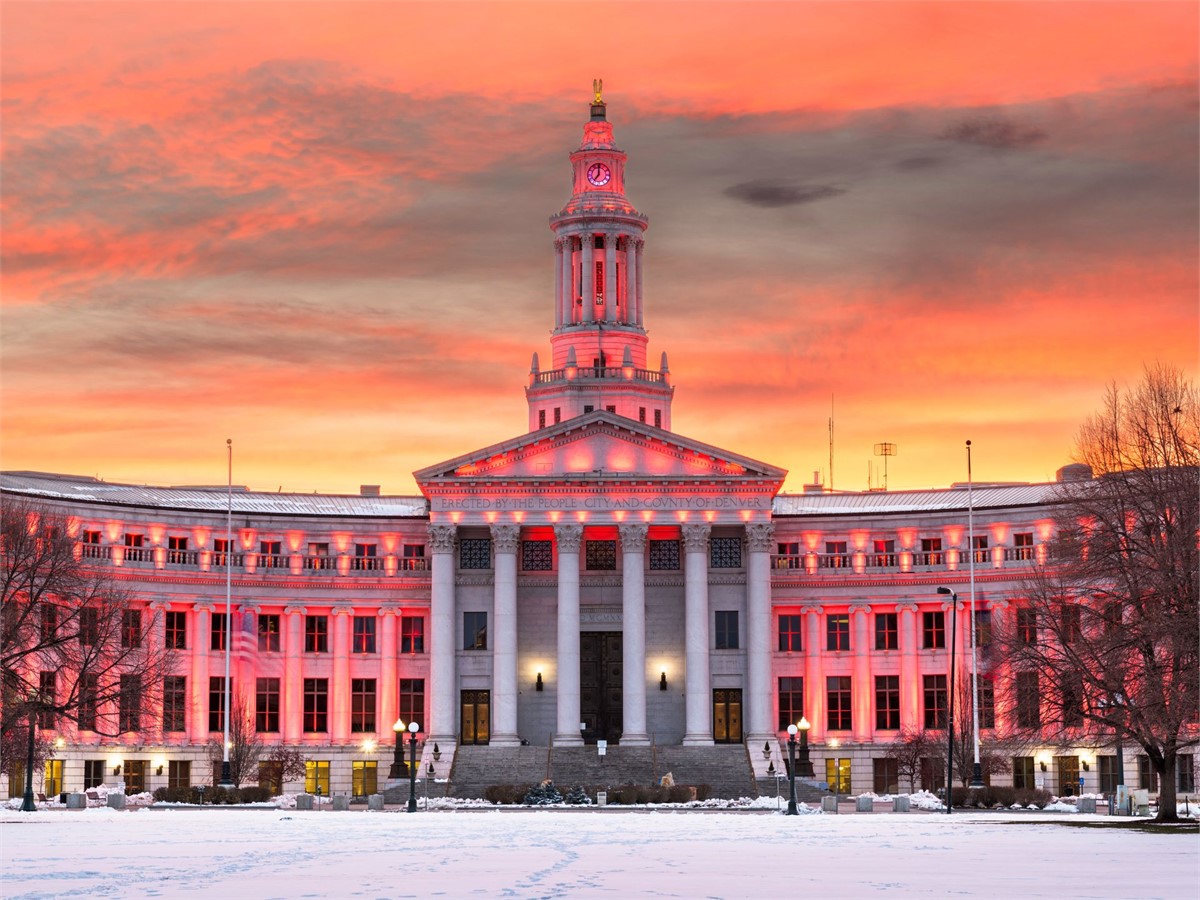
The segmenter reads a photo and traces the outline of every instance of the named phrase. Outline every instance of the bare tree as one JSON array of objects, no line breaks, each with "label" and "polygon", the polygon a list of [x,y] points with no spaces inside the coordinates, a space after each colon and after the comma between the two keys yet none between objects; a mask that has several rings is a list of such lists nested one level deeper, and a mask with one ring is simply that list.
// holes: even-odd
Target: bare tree
[{"label": "bare tree", "polygon": [[902,730],[898,735],[896,740],[889,745],[885,753],[886,757],[896,760],[899,779],[908,779],[911,791],[916,791],[916,783],[921,774],[924,760],[930,758],[941,759],[944,765],[944,754],[945,742],[937,739],[940,733],[923,730]]},{"label": "bare tree", "polygon": [[9,494],[0,509],[0,684],[3,694],[0,710],[0,731],[5,734],[36,719],[40,728],[63,728],[73,720],[78,729],[109,737],[148,728],[147,712],[155,707],[161,692],[166,657],[162,642],[153,640],[158,616],[134,600],[133,594],[117,586],[103,570],[88,565],[78,557],[73,523],[60,512]]},{"label": "bare tree", "polygon": [[1139,746],[1160,779],[1159,821],[1176,820],[1176,761],[1180,752],[1200,742],[1200,604],[1198,600],[1197,522],[1200,516],[1200,407],[1195,388],[1179,371],[1160,366],[1148,369],[1136,388],[1109,388],[1103,408],[1082,426],[1078,440],[1078,459],[1092,468],[1094,479],[1063,484],[1049,564],[1034,571],[1025,584],[1025,596],[999,636],[1012,667],[1011,691],[1020,728],[1039,730],[1046,740],[1077,744],[1084,738],[1100,746],[1119,741]]},{"label": "bare tree", "polygon": [[[230,776],[235,786],[240,788],[244,780],[256,780],[258,776],[258,765],[263,755],[264,746],[255,727],[254,714],[242,693],[234,693],[229,717],[229,745]],[[212,740],[209,745],[209,757],[214,763],[224,761],[224,747],[221,740]]]}]

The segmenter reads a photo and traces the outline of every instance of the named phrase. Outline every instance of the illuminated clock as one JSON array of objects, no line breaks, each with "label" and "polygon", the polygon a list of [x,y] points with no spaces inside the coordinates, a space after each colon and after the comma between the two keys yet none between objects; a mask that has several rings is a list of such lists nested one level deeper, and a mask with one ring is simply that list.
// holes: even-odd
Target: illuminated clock
[{"label": "illuminated clock", "polygon": [[602,163],[594,163],[588,169],[586,174],[589,182],[595,186],[602,186],[608,183],[611,177],[610,169]]}]

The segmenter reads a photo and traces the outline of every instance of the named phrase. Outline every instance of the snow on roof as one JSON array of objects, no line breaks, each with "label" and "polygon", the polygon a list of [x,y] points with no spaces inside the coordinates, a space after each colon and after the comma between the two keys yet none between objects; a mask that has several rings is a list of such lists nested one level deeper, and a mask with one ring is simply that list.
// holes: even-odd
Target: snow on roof
[{"label": "snow on roof", "polygon": [[[841,493],[781,494],[774,499],[773,516],[883,514],[968,510],[968,490],[964,485],[946,489],[905,491]],[[1008,485],[979,485],[973,489],[973,504],[975,509],[1035,506],[1056,502],[1061,485],[1057,483]]]},{"label": "snow on roof", "polygon": [[[228,502],[227,486],[170,487],[109,483],[89,477],[13,471],[0,473],[0,489],[18,494],[77,502],[218,512],[225,512]],[[406,496],[373,496],[255,492],[235,487],[232,497],[233,509],[236,513],[360,517],[426,517],[427,509],[425,498]]]}]

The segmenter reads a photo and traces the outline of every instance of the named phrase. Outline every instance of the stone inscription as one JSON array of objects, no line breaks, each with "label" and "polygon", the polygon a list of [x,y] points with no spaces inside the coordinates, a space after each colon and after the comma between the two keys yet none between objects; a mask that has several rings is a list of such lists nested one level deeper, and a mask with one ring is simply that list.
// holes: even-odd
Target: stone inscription
[{"label": "stone inscription", "polygon": [[431,499],[431,509],[436,512],[461,511],[548,511],[559,510],[563,511],[586,510],[596,511],[683,510],[716,510],[769,509],[771,503],[770,498],[763,496],[731,497],[637,497],[621,498],[599,495],[583,497],[563,496],[542,496],[511,498],[461,497],[435,497]]}]

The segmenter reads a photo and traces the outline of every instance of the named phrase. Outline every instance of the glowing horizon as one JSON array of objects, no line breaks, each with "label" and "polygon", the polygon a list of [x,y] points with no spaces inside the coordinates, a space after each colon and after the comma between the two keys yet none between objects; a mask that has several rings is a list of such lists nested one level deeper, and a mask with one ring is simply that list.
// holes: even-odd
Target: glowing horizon
[{"label": "glowing horizon", "polygon": [[152,484],[224,484],[226,437],[234,440],[234,481],[257,490],[417,493],[411,472],[526,432],[525,380],[533,351],[546,360],[554,314],[553,247],[547,221],[570,195],[568,152],[578,144],[594,77],[602,77],[618,145],[629,154],[628,197],[648,218],[644,276],[650,359],[670,354],[674,432],[790,471],[784,490],[797,491],[818,469],[829,484],[828,418],[835,407],[834,488],[865,490],[875,442],[898,444],[887,478],[893,491],[966,481],[964,440],[972,440],[976,481],[1045,481],[1072,458],[1074,433],[1112,382],[1136,382],[1144,364],[1160,360],[1194,373],[1198,350],[1197,5],[1188,3],[590,3],[5,3],[0,58],[4,99],[0,466]]}]

